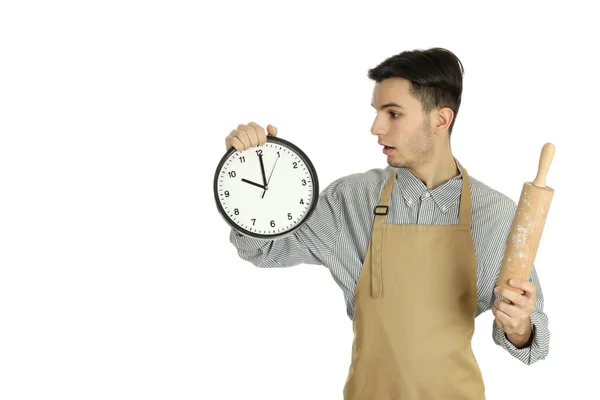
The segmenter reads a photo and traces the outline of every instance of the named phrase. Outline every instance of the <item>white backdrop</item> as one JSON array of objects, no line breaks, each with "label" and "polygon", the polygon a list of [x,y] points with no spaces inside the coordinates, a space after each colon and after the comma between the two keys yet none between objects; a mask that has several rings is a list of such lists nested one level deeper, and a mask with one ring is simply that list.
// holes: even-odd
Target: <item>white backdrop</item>
[{"label": "white backdrop", "polygon": [[452,137],[452,150],[471,175],[518,201],[523,183],[535,179],[541,146],[552,141],[557,151],[546,182],[556,190],[536,260],[550,323],[550,351],[547,358],[528,367],[492,342],[492,311],[477,318],[473,347],[485,378],[488,400],[510,398],[589,398],[597,393],[598,321],[596,313],[598,194],[595,172],[598,137],[598,24],[587,1],[551,2],[444,3],[387,1],[359,2],[218,2],[168,1],[40,2],[3,2],[0,8],[0,399],[340,399],[350,360],[352,332],[341,291],[323,266],[302,265],[285,269],[259,269],[240,259],[229,241],[229,228],[217,212],[212,191],[214,171],[225,150],[224,137],[241,123],[275,124],[280,136],[300,146],[315,164],[322,188],[341,176],[387,165],[370,127],[375,115],[370,105],[373,84],[366,72],[394,53],[417,48],[446,47],[458,55],[465,67],[463,99]]}]

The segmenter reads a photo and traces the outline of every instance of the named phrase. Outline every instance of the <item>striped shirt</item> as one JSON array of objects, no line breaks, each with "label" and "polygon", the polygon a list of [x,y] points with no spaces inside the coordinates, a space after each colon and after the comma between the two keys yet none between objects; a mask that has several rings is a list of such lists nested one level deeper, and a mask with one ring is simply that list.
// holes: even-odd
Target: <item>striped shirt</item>
[{"label": "striped shirt", "polygon": [[[352,320],[354,312],[354,291],[367,251],[374,220],[373,210],[379,201],[387,180],[393,172],[394,167],[389,166],[346,176],[333,181],[320,193],[315,210],[302,226],[292,233],[274,240],[261,239],[243,235],[232,229],[230,235],[230,241],[236,248],[240,257],[259,267],[287,267],[303,264],[314,264],[326,266],[344,295],[347,307],[347,314]],[[497,297],[494,290],[517,205],[513,200],[469,175],[471,190],[471,229],[477,264],[477,316],[491,308],[492,303]],[[432,190],[428,188],[405,168],[397,168],[397,176],[393,187],[386,223],[395,224],[457,224],[462,184],[462,170],[457,163],[459,174]],[[514,346],[507,338],[504,331],[493,321],[492,336],[495,343],[526,364],[531,364],[547,356],[549,349],[548,317],[543,310],[543,296],[539,280],[534,265],[529,281],[536,285],[535,310],[530,318],[533,336],[530,346],[520,349]]]}]

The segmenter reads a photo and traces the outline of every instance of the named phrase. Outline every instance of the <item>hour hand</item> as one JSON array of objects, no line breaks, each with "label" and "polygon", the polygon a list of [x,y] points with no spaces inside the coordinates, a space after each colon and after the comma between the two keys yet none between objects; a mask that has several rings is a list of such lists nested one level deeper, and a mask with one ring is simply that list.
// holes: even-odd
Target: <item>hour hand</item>
[{"label": "hour hand", "polygon": [[265,186],[263,185],[261,185],[252,181],[250,181],[244,178],[240,179],[244,182],[245,182],[258,187],[262,189],[265,189]]}]

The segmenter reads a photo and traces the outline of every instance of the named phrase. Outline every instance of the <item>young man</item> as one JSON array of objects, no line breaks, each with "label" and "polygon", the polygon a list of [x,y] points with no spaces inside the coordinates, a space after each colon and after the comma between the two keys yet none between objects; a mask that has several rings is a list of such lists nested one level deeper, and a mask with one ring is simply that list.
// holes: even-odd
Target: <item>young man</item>
[{"label": "young man", "polygon": [[[375,81],[372,102],[376,115],[371,131],[381,145],[389,166],[339,178],[321,192],[315,211],[302,227],[291,235],[272,241],[251,238],[232,230],[230,239],[241,257],[259,267],[286,267],[301,264],[320,264],[328,267],[345,296],[348,316],[353,320],[354,334],[351,363],[344,390],[345,400],[390,399],[485,399],[485,391],[481,373],[471,348],[475,317],[491,308],[495,318],[492,333],[495,342],[524,363],[531,364],[546,357],[549,347],[548,317],[543,310],[543,298],[535,266],[528,281],[517,281],[512,285],[525,291],[523,296],[509,290],[494,291],[516,206],[514,201],[471,176],[451,153],[450,138],[461,101],[463,67],[459,59],[449,50],[434,48],[404,52],[391,57],[369,71],[369,78]],[[242,150],[266,143],[265,130],[254,122],[233,130],[226,138],[226,146]],[[275,127],[268,125],[267,134],[276,136]]]}]

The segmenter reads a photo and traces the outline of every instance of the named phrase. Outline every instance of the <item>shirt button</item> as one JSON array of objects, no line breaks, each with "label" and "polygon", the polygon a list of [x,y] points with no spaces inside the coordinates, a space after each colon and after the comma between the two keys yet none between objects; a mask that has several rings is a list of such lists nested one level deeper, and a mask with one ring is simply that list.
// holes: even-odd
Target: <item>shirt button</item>
[{"label": "shirt button", "polygon": [[425,194],[425,197],[429,197],[430,195],[429,191],[428,193],[427,191]]},{"label": "shirt button", "polygon": [[447,210],[445,206],[441,208],[444,213],[446,210]]}]

